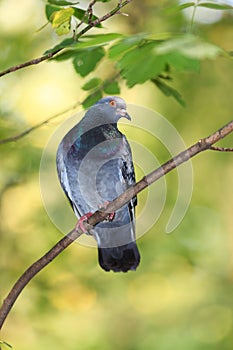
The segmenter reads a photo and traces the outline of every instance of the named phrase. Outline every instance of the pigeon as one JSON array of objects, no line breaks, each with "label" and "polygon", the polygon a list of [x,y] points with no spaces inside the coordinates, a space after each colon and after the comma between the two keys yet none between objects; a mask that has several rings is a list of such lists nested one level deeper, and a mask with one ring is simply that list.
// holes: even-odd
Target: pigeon
[{"label": "pigeon", "polygon": [[137,269],[140,261],[140,255],[136,244],[135,229],[135,207],[137,203],[136,196],[126,204],[115,212],[109,214],[108,219],[99,223],[87,233],[82,224],[92,213],[101,208],[105,208],[108,203],[123,193],[126,189],[135,184],[135,175],[130,146],[124,134],[119,131],[117,123],[121,117],[131,120],[126,110],[126,103],[121,97],[109,96],[101,99],[89,109],[79,123],[72,128],[64,137],[59,145],[56,160],[58,176],[63,190],[68,198],[74,212],[79,220],[77,226],[81,228],[84,232],[93,236],[97,243],[99,264],[105,271],[124,272]]}]

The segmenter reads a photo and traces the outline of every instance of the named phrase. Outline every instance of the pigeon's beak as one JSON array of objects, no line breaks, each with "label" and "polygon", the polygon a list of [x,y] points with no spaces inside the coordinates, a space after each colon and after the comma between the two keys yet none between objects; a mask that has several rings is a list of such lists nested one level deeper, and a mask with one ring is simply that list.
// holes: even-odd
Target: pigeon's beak
[{"label": "pigeon's beak", "polygon": [[131,121],[131,119],[130,115],[126,112],[124,116],[124,117],[130,121]]},{"label": "pigeon's beak", "polygon": [[127,112],[126,109],[120,108],[122,109],[118,109],[118,112],[120,116],[125,118],[129,120],[130,121],[131,121],[131,117],[130,116]]}]

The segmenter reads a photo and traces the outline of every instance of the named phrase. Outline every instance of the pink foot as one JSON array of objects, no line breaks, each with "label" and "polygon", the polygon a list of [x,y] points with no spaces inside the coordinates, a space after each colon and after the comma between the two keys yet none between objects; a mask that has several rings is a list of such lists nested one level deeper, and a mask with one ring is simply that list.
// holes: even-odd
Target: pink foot
[{"label": "pink foot", "polygon": [[[115,216],[115,212],[112,212],[111,214],[110,212],[105,220],[107,221],[111,221],[113,220]],[[105,201],[102,206],[100,204],[99,206],[100,210],[102,208],[106,209],[106,208],[109,203],[109,201]]]},{"label": "pink foot", "polygon": [[89,212],[79,218],[78,222],[75,227],[75,229],[77,232],[80,228],[83,233],[87,233],[87,231],[84,226],[83,223],[83,222],[88,220],[93,214],[92,212]]},{"label": "pink foot", "polygon": [[113,220],[115,216],[115,212],[113,212],[109,214],[106,220],[111,221]]}]

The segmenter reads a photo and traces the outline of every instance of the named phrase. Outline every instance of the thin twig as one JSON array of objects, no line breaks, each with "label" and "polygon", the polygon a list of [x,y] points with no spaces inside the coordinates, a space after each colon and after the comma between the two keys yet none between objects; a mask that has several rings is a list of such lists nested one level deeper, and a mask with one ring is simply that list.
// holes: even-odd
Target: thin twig
[{"label": "thin twig", "polygon": [[[82,102],[77,102],[72,106],[63,111],[56,114],[31,127],[23,131],[18,134],[6,138],[0,139],[0,145],[3,145],[7,143],[14,142],[15,142],[20,139],[43,126],[49,123],[50,121],[55,119],[61,116],[66,113],[76,109],[78,106],[83,104],[83,100]],[[112,82],[116,81],[120,75],[120,73],[116,73],[113,77],[107,79],[90,94],[89,97],[95,94],[97,91],[102,90]]]},{"label": "thin twig", "polygon": [[[83,35],[91,29],[106,20],[118,13],[120,9],[130,3],[133,0],[126,0],[126,1],[118,3],[115,9],[114,9],[108,13],[101,17],[92,21],[83,29],[76,35],[75,39],[77,40]],[[53,57],[58,53],[62,51],[65,48],[60,48],[56,50],[40,57],[9,68],[1,72],[0,73],[0,77],[16,71],[26,67],[38,64],[49,59]]]},{"label": "thin twig", "polygon": [[61,116],[62,115],[75,109],[80,105],[80,102],[76,102],[74,105],[59,113],[58,113],[31,127],[16,135],[6,138],[0,140],[0,145],[2,145],[10,142],[14,142],[20,139],[39,128],[47,124],[52,120]]},{"label": "thin twig", "polygon": [[93,6],[95,5],[96,1],[97,0],[93,0],[89,5],[87,11],[89,15],[88,22],[89,23],[91,23],[91,21],[93,14]]},{"label": "thin twig", "polygon": [[[202,139],[187,149],[177,155],[149,174],[144,177],[138,182],[114,200],[108,204],[104,211],[97,210],[89,219],[88,222],[84,222],[84,226],[86,230],[90,230],[91,227],[104,220],[109,214],[109,212],[114,212],[130,201],[133,197],[160,178],[199,153],[203,151],[211,149],[212,145],[232,132],[233,132],[233,120],[209,136]],[[18,297],[27,284],[31,281],[31,279],[35,276],[57,256],[75,240],[82,234],[82,232],[73,230],[63,238],[43,256],[29,267],[21,276],[15,284],[5,299],[0,310],[0,330],[4,323],[4,322]]]},{"label": "thin twig", "polygon": [[84,23],[86,18],[89,17],[88,22],[88,24],[90,24],[93,13],[93,7],[96,2],[96,0],[93,0],[89,5],[82,19],[78,24],[76,27],[75,33],[77,29]]},{"label": "thin twig", "polygon": [[224,147],[212,146],[211,145],[210,150],[211,150],[223,152],[233,152],[233,148]]}]

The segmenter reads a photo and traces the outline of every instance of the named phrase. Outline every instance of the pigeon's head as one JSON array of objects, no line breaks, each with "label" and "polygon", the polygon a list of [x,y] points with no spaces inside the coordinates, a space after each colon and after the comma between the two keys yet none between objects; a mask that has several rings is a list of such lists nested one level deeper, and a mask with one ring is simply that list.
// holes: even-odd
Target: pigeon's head
[{"label": "pigeon's head", "polygon": [[117,96],[109,96],[101,99],[95,104],[99,106],[100,106],[105,110],[107,111],[109,116],[112,120],[112,122],[117,122],[121,117],[125,117],[126,119],[131,120],[131,118],[127,112],[126,109],[126,105],[125,101],[121,98]]}]

